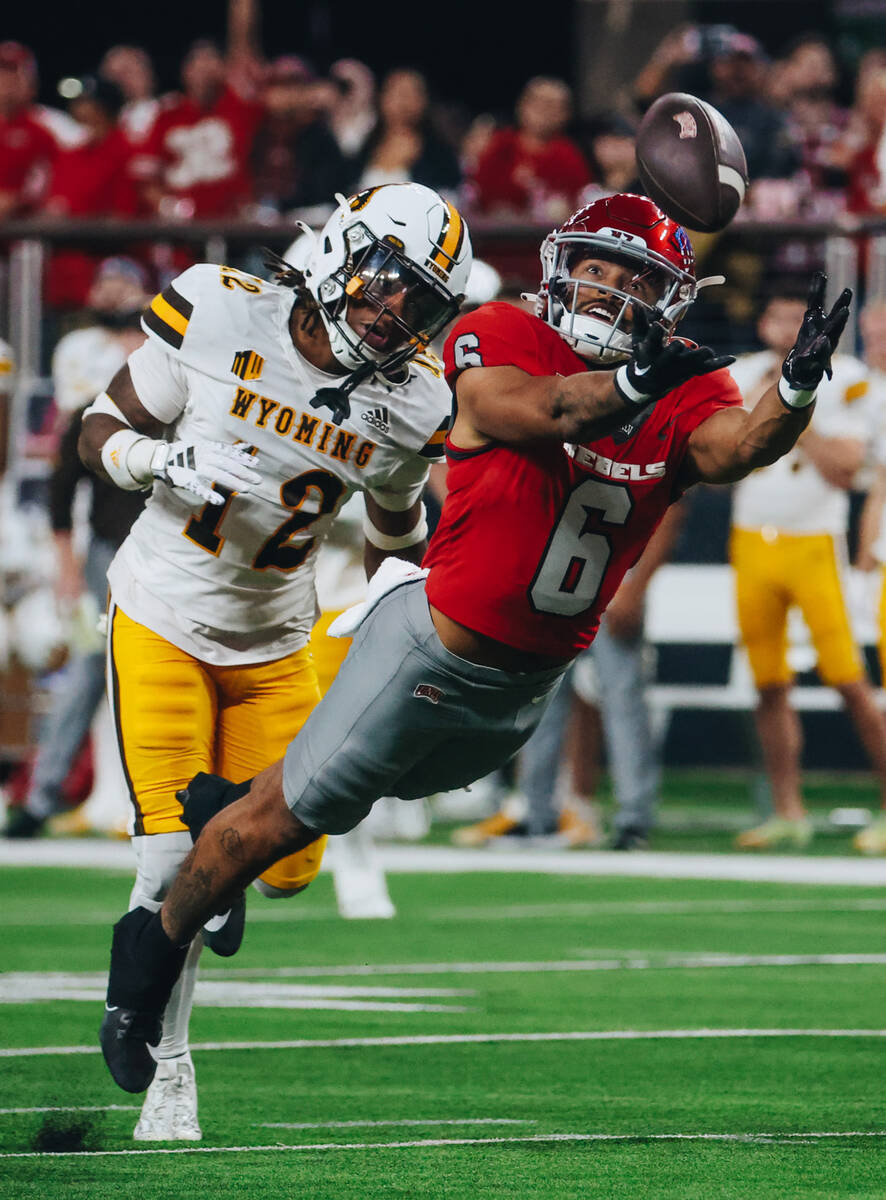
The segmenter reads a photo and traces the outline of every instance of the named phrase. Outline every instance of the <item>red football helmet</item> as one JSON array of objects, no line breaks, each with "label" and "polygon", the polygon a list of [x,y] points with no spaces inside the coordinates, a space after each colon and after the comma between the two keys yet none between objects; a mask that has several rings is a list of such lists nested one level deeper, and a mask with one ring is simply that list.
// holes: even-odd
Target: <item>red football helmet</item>
[{"label": "red football helmet", "polygon": [[[579,354],[603,364],[623,361],[631,354],[630,318],[625,319],[632,305],[639,304],[648,310],[652,319],[661,319],[672,330],[696,297],[698,287],[714,280],[696,280],[694,251],[684,229],[647,198],[630,194],[617,194],[596,201],[577,211],[560,227],[547,236],[541,246],[542,279],[537,298],[537,314],[560,333]],[[620,288],[574,276],[575,267],[589,259],[612,261],[633,269],[634,275]],[[590,286],[603,297],[598,306],[587,311],[578,311],[580,291]],[[655,297],[652,303],[635,293],[634,286],[642,284],[647,297],[652,283]]]}]

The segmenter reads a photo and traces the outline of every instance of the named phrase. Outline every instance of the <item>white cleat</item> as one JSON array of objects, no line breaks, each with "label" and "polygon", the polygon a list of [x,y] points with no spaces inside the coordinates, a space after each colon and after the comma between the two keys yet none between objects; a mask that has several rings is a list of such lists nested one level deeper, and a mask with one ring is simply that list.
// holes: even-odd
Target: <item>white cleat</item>
[{"label": "white cleat", "polygon": [[189,1054],[179,1058],[158,1061],[156,1074],[147,1092],[138,1122],[133,1133],[133,1139],[140,1141],[202,1141],[202,1133],[197,1116],[197,1095],[194,1068]]}]

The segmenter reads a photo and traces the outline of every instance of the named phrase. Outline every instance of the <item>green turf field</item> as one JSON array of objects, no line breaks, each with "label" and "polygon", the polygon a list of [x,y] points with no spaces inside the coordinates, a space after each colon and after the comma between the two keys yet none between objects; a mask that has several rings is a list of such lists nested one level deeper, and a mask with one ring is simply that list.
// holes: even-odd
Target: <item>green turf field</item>
[{"label": "green turf field", "polygon": [[97,1052],[36,1054],[40,1047],[95,1049],[110,923],[125,905],[130,881],[123,873],[4,867],[0,873],[0,1196],[46,1198],[299,1197],[365,1200],[371,1197],[665,1197],[706,1200],[711,1197],[886,1197],[885,891],[869,888],[502,874],[402,875],[390,879],[399,914],[393,921],[346,922],[338,919],[328,875],[296,901],[272,903],[252,893],[246,944],[233,961],[204,956],[203,993],[192,1024],[204,1136],[200,1149],[138,1145],[130,1139],[139,1100],[114,1087]]}]

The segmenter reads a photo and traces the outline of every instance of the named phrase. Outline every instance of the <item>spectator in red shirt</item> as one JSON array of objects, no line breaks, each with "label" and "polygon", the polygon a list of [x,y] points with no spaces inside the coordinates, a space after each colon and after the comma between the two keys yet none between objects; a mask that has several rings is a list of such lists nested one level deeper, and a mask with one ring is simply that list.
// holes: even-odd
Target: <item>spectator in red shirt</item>
[{"label": "spectator in red shirt", "polygon": [[572,114],[572,94],[568,86],[560,80],[536,76],[527,83],[517,103],[515,127],[503,129],[494,134],[479,159],[474,172],[475,207],[480,211],[533,219],[546,224],[562,222],[576,207],[579,192],[593,179],[588,164],[575,142],[563,133]]},{"label": "spectator in red shirt", "polygon": [[200,41],[193,45],[183,61],[181,77],[184,93],[160,112],[135,165],[149,209],[163,216],[181,218],[214,218],[236,215],[251,198],[249,159],[257,126],[262,114],[261,106],[228,84],[229,69],[220,50],[212,42]]},{"label": "spectator in red shirt", "polygon": [[278,213],[321,205],[329,212],[329,198],[337,192],[348,190],[349,168],[329,127],[315,94],[317,82],[312,69],[302,58],[287,54],[273,61],[266,70],[262,95],[265,114],[257,131],[252,152],[253,184],[256,198],[264,210]]},{"label": "spectator in red shirt", "polygon": [[162,101],[156,96],[156,79],[152,62],[146,50],[140,47],[127,45],[115,45],[106,52],[99,67],[99,75],[117,85],[123,94],[125,102],[118,120],[133,146],[142,143],[149,135],[160,109]]},{"label": "spectator in red shirt", "polygon": [[45,189],[50,166],[58,150],[57,142],[39,119],[31,103],[36,81],[36,63],[30,50],[16,42],[8,41],[0,44],[0,220],[25,215],[36,205]]},{"label": "spectator in red shirt", "polygon": [[848,170],[848,207],[850,211],[865,215],[886,213],[886,51],[877,49],[867,53],[861,61],[856,82],[855,100],[845,135],[837,150]]},{"label": "spectator in red shirt", "polygon": [[[41,210],[48,216],[71,217],[131,217],[137,213],[137,194],[130,172],[132,148],[117,121],[123,102],[123,95],[115,85],[105,80],[86,77],[70,83],[78,85],[78,93],[69,101],[69,112],[84,134],[82,144],[59,151],[54,161],[46,199]],[[83,306],[101,255],[78,249],[60,251],[53,256],[46,298],[54,307],[78,308]]]}]

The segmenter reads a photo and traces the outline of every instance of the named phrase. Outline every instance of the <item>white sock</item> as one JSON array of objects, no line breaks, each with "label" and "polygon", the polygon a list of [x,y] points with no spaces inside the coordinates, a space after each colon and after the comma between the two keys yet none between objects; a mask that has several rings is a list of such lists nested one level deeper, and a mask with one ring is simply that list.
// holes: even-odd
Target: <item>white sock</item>
[{"label": "white sock", "polygon": [[188,1031],[199,958],[203,947],[202,938],[199,934],[191,944],[182,972],[173,990],[165,1012],[162,1037],[159,1045],[152,1052],[154,1059],[161,1060],[181,1057],[189,1052]]}]

